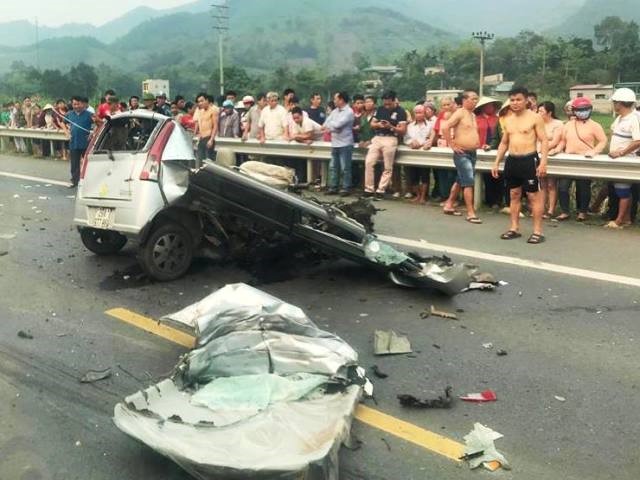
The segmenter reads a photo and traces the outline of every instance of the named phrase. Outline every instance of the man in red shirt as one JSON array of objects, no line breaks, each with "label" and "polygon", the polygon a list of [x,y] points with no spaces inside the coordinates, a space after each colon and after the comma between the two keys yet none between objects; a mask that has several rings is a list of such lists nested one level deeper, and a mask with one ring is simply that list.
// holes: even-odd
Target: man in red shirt
[{"label": "man in red shirt", "polygon": [[96,111],[95,120],[98,125],[103,124],[106,118],[111,116],[111,112],[112,108],[110,105],[109,100],[113,97],[115,97],[115,90],[109,89],[105,91],[102,103],[101,102]]}]

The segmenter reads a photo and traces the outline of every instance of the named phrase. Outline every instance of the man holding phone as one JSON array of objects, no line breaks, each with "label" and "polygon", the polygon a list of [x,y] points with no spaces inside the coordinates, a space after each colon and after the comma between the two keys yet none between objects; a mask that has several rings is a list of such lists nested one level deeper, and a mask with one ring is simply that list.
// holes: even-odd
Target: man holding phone
[{"label": "man holding phone", "polygon": [[[382,95],[383,106],[376,109],[370,123],[371,127],[374,131],[374,136],[368,149],[365,161],[365,196],[371,196],[375,194],[377,198],[382,198],[392,179],[393,168],[398,142],[398,137],[403,137],[406,132],[407,124],[407,115],[403,108],[395,105],[396,94],[392,91],[387,91]],[[374,168],[381,156],[383,160],[384,168],[377,190],[375,186]]]}]

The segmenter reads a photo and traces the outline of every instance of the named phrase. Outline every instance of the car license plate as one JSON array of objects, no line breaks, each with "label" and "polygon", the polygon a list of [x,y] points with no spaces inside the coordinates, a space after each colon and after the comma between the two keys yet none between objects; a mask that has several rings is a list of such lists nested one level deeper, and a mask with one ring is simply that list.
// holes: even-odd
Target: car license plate
[{"label": "car license plate", "polygon": [[115,208],[91,208],[91,214],[89,223],[92,227],[100,229],[109,229],[114,225],[114,220]]}]

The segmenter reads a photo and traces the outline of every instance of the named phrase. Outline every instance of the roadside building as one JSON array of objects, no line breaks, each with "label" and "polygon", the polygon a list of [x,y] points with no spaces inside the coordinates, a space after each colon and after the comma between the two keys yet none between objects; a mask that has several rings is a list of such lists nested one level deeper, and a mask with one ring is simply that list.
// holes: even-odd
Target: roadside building
[{"label": "roadside building", "polygon": [[167,98],[171,98],[170,91],[170,85],[169,80],[161,79],[147,79],[142,82],[142,94],[151,93],[155,97],[163,93],[165,94]]},{"label": "roadside building", "polygon": [[591,100],[594,112],[609,114],[613,113],[612,107],[611,97],[614,91],[614,85],[588,84],[583,84],[581,85],[576,85],[571,87],[569,92],[571,100],[578,98],[585,97]]}]

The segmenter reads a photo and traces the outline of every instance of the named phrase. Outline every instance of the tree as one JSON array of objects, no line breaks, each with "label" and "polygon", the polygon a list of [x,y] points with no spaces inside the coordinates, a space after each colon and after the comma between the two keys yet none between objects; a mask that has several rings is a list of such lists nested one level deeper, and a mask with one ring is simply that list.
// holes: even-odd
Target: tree
[{"label": "tree", "polygon": [[69,86],[72,91],[77,95],[82,95],[91,98],[96,93],[98,84],[98,77],[93,67],[82,62],[71,68],[67,75]]}]

